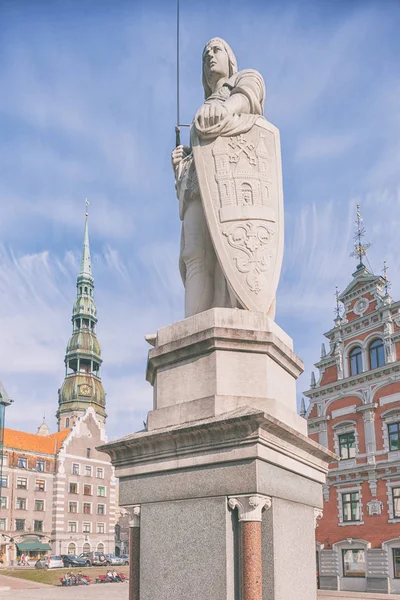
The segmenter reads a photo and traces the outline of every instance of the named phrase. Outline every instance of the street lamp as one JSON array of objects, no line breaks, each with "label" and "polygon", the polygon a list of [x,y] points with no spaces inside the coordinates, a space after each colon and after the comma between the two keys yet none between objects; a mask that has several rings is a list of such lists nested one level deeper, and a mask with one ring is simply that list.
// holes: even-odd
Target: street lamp
[{"label": "street lamp", "polygon": [[5,424],[5,408],[11,404],[12,400],[9,399],[8,395],[3,386],[2,382],[0,380],[0,491],[1,493],[2,481],[3,455],[4,426]]}]

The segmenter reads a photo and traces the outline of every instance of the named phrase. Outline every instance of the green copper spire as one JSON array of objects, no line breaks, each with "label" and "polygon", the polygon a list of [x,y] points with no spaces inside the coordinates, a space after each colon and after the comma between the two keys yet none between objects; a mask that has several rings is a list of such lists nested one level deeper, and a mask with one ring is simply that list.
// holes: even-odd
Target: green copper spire
[{"label": "green copper spire", "polygon": [[101,422],[104,423],[106,418],[105,407],[105,394],[100,377],[100,369],[102,362],[100,345],[96,336],[97,312],[94,297],[94,281],[91,271],[90,248],[88,230],[88,214],[86,211],[84,238],[80,271],[77,280],[77,297],[74,303],[72,316],[73,332],[66,349],[65,364],[66,369],[64,382],[59,392],[59,406],[57,414],[59,430],[64,429],[72,426],[77,417],[81,416],[90,405],[94,408]]}]

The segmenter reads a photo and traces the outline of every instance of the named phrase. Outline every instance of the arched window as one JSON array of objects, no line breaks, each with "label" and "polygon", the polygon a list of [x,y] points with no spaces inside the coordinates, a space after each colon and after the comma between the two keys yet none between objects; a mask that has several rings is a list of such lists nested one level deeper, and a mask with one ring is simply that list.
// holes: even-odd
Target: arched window
[{"label": "arched window", "polygon": [[76,553],[76,547],[74,543],[70,543],[68,546],[68,554],[71,555],[75,555]]},{"label": "arched window", "polygon": [[91,547],[89,543],[84,543],[83,546],[83,553],[89,553],[91,551]]},{"label": "arched window", "polygon": [[352,375],[356,375],[362,373],[362,353],[361,348],[357,346],[351,350],[349,357],[350,359],[350,374]]},{"label": "arched window", "polygon": [[381,339],[376,339],[370,343],[369,350],[370,368],[375,369],[385,364],[384,355],[384,348],[383,343]]},{"label": "arched window", "polygon": [[103,543],[99,543],[97,546],[97,552],[102,553],[104,553],[104,545]]},{"label": "arched window", "polygon": [[66,418],[66,427],[68,428],[70,424],[70,419],[68,418]]}]

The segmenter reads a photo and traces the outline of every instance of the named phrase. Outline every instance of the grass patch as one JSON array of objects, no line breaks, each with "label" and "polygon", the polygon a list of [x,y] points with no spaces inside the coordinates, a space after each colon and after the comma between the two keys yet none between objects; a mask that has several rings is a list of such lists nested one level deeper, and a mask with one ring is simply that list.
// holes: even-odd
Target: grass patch
[{"label": "grass patch", "polygon": [[[82,569],[78,568],[54,569],[3,569],[0,570],[0,574],[12,577],[31,581],[49,585],[58,585],[60,577],[62,577],[65,573],[70,571],[77,574],[80,571],[89,576],[94,582],[97,576],[106,574],[108,568],[102,567],[89,567]],[[116,566],[115,570],[128,576],[128,566]],[[111,570],[115,569],[111,566]]]}]

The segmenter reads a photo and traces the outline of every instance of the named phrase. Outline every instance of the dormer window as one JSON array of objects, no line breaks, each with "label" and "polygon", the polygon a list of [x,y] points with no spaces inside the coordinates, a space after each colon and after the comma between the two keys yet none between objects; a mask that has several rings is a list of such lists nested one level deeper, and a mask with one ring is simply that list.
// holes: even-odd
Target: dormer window
[{"label": "dormer window", "polygon": [[369,350],[370,368],[375,369],[384,365],[385,364],[384,353],[384,348],[383,343],[381,339],[376,339],[370,343]]},{"label": "dormer window", "polygon": [[351,350],[349,357],[350,363],[350,374],[351,376],[356,375],[362,373],[362,352],[361,347],[357,346]]}]

